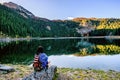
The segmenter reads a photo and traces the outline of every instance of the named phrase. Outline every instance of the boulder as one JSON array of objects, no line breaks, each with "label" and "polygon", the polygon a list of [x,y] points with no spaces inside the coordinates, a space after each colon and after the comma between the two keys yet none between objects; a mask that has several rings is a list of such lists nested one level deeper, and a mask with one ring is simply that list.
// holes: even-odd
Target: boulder
[{"label": "boulder", "polygon": [[50,66],[49,68],[45,70],[46,69],[44,69],[40,71],[34,72],[22,79],[23,80],[53,80],[55,74],[57,70],[57,67],[55,66]]},{"label": "boulder", "polygon": [[16,70],[12,67],[10,66],[1,65],[0,63],[0,72],[8,72],[6,73],[11,72]]}]

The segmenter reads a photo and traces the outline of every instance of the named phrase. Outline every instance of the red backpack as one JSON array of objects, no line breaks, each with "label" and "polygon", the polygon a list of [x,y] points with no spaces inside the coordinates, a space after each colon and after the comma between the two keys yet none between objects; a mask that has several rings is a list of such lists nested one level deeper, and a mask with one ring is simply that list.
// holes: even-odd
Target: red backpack
[{"label": "red backpack", "polygon": [[33,65],[35,71],[39,71],[42,70],[41,62],[39,60],[39,55],[35,55]]}]

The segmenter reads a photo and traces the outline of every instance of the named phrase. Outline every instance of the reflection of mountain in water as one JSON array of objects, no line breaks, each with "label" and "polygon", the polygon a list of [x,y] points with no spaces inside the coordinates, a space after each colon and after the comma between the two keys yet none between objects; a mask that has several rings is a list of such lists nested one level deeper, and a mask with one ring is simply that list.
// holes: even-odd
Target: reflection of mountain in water
[{"label": "reflection of mountain in water", "polygon": [[73,55],[79,56],[83,55],[81,56],[85,55],[89,55],[87,54],[92,53],[93,49],[93,46],[94,48],[95,44],[93,44],[87,41],[82,40],[79,42],[77,42],[76,46],[79,50],[79,52],[77,52]]},{"label": "reflection of mountain in water", "polygon": [[76,47],[89,47],[95,45],[91,43],[86,41],[80,41],[79,43],[78,41]]},{"label": "reflection of mountain in water", "polygon": [[[79,41],[81,42],[78,42],[76,46],[79,50],[79,52],[74,53],[74,55],[79,56],[83,56],[97,54],[109,55],[112,54],[119,54],[120,52],[120,47],[118,43],[116,46],[116,42],[112,41],[113,42],[112,44],[110,40],[110,42],[106,42],[106,44],[104,43],[102,43],[102,40],[99,44],[99,41],[97,45],[95,40],[95,42],[94,44],[92,40],[92,43],[84,41]],[[100,44],[101,42],[102,44]]]},{"label": "reflection of mountain in water", "polygon": [[[84,55],[99,54],[106,54],[104,55],[113,54],[119,54],[120,52],[120,45],[119,45],[115,43],[119,43],[120,41],[118,40],[114,42],[114,41],[111,43],[108,42],[103,40],[103,43],[102,40],[92,39],[87,40],[77,39],[59,39],[61,40],[57,39],[58,40],[54,39],[55,40],[36,40],[24,41],[20,41],[4,42],[0,42],[0,63],[26,63],[32,60],[33,60],[34,55],[36,52],[37,47],[40,45],[42,45],[44,47],[45,51],[46,52],[48,56],[53,55],[71,54],[73,54],[79,56],[83,55],[86,56]],[[98,40],[98,44],[97,42]]]}]

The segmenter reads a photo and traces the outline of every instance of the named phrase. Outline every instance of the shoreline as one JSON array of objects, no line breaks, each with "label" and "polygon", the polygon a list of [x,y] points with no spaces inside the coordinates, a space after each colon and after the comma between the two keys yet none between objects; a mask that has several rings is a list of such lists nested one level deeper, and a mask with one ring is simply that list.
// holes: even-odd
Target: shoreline
[{"label": "shoreline", "polygon": [[8,37],[0,38],[0,42],[5,42],[3,41],[8,42],[13,41],[17,41],[30,40],[44,40],[57,39],[84,39],[95,38],[99,39],[99,38],[112,39],[120,39],[120,36],[91,36],[87,37],[30,37],[26,38],[28,37],[24,38],[20,37],[22,38],[12,38]]},{"label": "shoreline", "polygon": [[[120,72],[115,71],[111,70],[107,71],[100,70],[88,69],[81,69],[65,68],[57,68],[57,73],[55,75],[55,79],[53,80],[57,80],[57,79],[61,80],[66,79],[76,80],[80,80],[89,79],[87,80],[92,79],[100,79],[104,80],[105,79],[109,80],[112,79],[116,80],[120,79]],[[5,64],[6,65],[11,66],[15,68],[15,71],[14,72],[6,73],[0,73],[0,80],[4,80],[8,79],[13,80],[19,80],[33,72],[33,68],[27,65],[19,65]]]}]

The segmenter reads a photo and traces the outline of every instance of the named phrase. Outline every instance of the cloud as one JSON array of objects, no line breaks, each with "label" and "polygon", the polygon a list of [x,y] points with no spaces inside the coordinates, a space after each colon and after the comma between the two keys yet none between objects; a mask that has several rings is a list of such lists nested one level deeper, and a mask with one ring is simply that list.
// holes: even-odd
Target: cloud
[{"label": "cloud", "polygon": [[69,20],[75,19],[72,17],[67,17],[68,21]]}]

